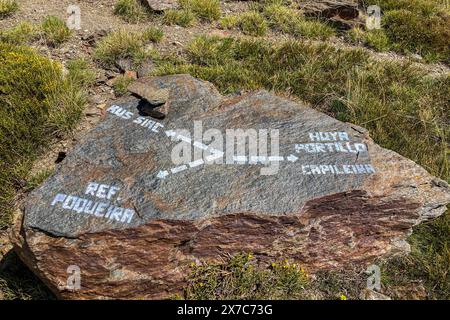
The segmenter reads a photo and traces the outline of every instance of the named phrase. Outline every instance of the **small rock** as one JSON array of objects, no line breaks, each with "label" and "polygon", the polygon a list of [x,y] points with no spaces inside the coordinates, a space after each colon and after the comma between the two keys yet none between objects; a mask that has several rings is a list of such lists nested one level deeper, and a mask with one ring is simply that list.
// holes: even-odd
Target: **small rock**
[{"label": "small rock", "polygon": [[92,117],[100,115],[98,110],[97,107],[92,106],[88,107],[85,111],[85,115],[88,117]]},{"label": "small rock", "polygon": [[118,59],[120,60],[116,61],[116,66],[121,70],[119,71],[125,72],[132,69],[132,61],[129,59]]},{"label": "small rock", "polygon": [[104,102],[106,100],[100,95],[97,94],[90,96],[88,99],[89,102],[93,104],[100,104]]},{"label": "small rock", "polygon": [[150,76],[152,72],[153,72],[155,68],[154,64],[152,60],[148,59],[149,60],[144,61],[138,69],[137,72],[137,76],[138,78],[142,78],[148,76]]},{"label": "small rock", "polygon": [[136,80],[137,78],[137,73],[134,71],[127,70],[126,72],[125,70],[124,77],[127,78],[128,78]]},{"label": "small rock", "polygon": [[96,78],[97,83],[102,84],[106,83],[106,82],[108,79],[105,73],[100,73],[99,75],[98,73],[97,80]]},{"label": "small rock", "polygon": [[341,19],[348,20],[356,19],[359,15],[358,5],[355,2],[347,0],[318,0],[314,1],[310,1],[299,3],[299,8],[303,11],[305,15],[310,16],[316,16],[326,18],[340,17]]},{"label": "small rock", "polygon": [[105,84],[109,87],[113,87],[115,82],[116,78],[109,78],[111,79],[107,80]]},{"label": "small rock", "polygon": [[164,11],[170,9],[174,9],[178,8],[178,0],[146,0],[146,1],[148,5],[151,10],[161,12],[159,11]]},{"label": "small rock", "polygon": [[111,79],[116,77],[117,75],[118,74],[110,70],[106,70],[105,73],[105,77],[106,75],[107,79]]},{"label": "small rock", "polygon": [[[86,42],[90,46],[95,46],[95,45],[98,40],[99,39],[107,35],[107,31],[105,30],[100,30],[91,34],[85,35],[82,36],[81,39]],[[86,29],[85,32],[88,32]]]},{"label": "small rock", "polygon": [[304,12],[305,16],[315,17],[328,20],[340,29],[346,30],[357,27],[363,27],[364,23],[359,16],[358,6],[356,2],[348,0],[319,0],[315,1],[308,1],[299,3],[299,8]]},{"label": "small rock", "polygon": [[450,187],[448,183],[442,180],[438,179],[433,179],[432,182],[432,184],[436,186],[436,187],[445,188],[449,189]]},{"label": "small rock", "polygon": [[0,262],[6,254],[11,250],[12,246],[9,241],[7,231],[0,231]]},{"label": "small rock", "polygon": [[361,292],[360,297],[360,299],[365,300],[391,300],[391,298],[390,297],[375,291],[367,288],[366,288]]},{"label": "small rock", "polygon": [[170,93],[170,89],[164,89],[156,88],[150,85],[146,82],[146,78],[141,78],[141,79],[129,85],[128,90],[132,93],[146,100],[153,106],[159,106],[165,104],[169,98]]}]

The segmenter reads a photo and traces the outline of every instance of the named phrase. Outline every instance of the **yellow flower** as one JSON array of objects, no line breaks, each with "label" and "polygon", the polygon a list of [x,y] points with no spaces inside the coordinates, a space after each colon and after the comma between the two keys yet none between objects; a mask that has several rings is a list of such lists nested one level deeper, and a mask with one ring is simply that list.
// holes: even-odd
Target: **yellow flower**
[{"label": "yellow flower", "polygon": [[340,300],[347,300],[347,297],[346,296],[342,294],[340,297]]}]

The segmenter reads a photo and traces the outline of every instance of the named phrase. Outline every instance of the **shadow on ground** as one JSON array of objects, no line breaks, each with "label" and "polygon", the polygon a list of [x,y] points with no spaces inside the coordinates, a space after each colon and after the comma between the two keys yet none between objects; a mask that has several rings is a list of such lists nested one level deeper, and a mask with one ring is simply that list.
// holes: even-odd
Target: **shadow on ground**
[{"label": "shadow on ground", "polygon": [[0,300],[12,300],[16,299],[33,300],[56,299],[54,295],[48,290],[41,280],[36,277],[20,259],[12,249],[3,258],[0,262]]}]

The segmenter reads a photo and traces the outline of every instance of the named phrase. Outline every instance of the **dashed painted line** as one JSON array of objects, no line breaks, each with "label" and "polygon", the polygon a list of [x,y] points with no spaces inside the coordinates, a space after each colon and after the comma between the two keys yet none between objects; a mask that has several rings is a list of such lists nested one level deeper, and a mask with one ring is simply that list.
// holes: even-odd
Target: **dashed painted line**
[{"label": "dashed painted line", "polygon": [[194,141],[190,138],[177,133],[177,132],[173,130],[169,130],[165,132],[167,136],[172,138],[173,140],[178,141],[183,141],[192,145],[196,148],[206,151],[208,150],[209,151],[213,154],[218,154],[223,153],[220,151],[210,147],[209,146],[197,141]]},{"label": "dashed painted line", "polygon": [[[194,141],[190,138],[182,135],[173,130],[165,131],[166,135],[176,141],[184,141],[199,149],[212,153],[203,159],[196,160],[184,165],[182,165],[166,170],[162,170],[157,174],[157,178],[164,180],[170,175],[173,175],[184,171],[190,168],[195,168],[217,160],[223,158],[224,152],[218,150],[210,147],[198,141]],[[289,161],[293,163],[297,161],[299,158],[292,154],[286,157],[280,156],[249,156],[251,157],[243,156],[233,156],[233,164],[248,164],[252,165],[261,163],[262,164],[266,164],[270,162],[276,162]]]},{"label": "dashed painted line", "polygon": [[172,174],[175,174],[183,171],[187,169],[188,167],[186,165],[182,165],[171,169]]},{"label": "dashed painted line", "polygon": [[202,165],[206,163],[205,162],[203,159],[200,159],[189,163],[188,166],[189,164],[190,168],[194,168]]}]

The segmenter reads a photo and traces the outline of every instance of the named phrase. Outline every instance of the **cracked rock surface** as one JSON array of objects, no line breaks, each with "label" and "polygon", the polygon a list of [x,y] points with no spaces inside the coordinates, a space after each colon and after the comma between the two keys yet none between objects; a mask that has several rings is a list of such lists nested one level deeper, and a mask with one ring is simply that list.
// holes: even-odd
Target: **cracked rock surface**
[{"label": "cracked rock surface", "polygon": [[[103,119],[67,156],[54,173],[41,187],[32,192],[23,205],[23,221],[11,234],[15,249],[27,265],[61,298],[81,299],[96,298],[166,298],[184,289],[191,262],[213,260],[223,255],[246,251],[267,262],[280,258],[294,259],[310,272],[353,264],[369,264],[376,258],[409,250],[405,241],[414,225],[441,215],[450,201],[450,189],[446,183],[432,176],[415,163],[374,143],[365,129],[339,121],[308,107],[263,91],[225,98],[210,84],[185,75],[139,79],[135,84],[149,94],[151,90],[168,92],[165,104],[157,109],[166,116],[162,120],[139,114],[141,100],[135,97],[126,98],[110,106]],[[76,290],[68,286],[69,266],[78,266],[81,272],[81,287]],[[235,132],[247,131],[248,137],[240,140],[226,135]]]}]

